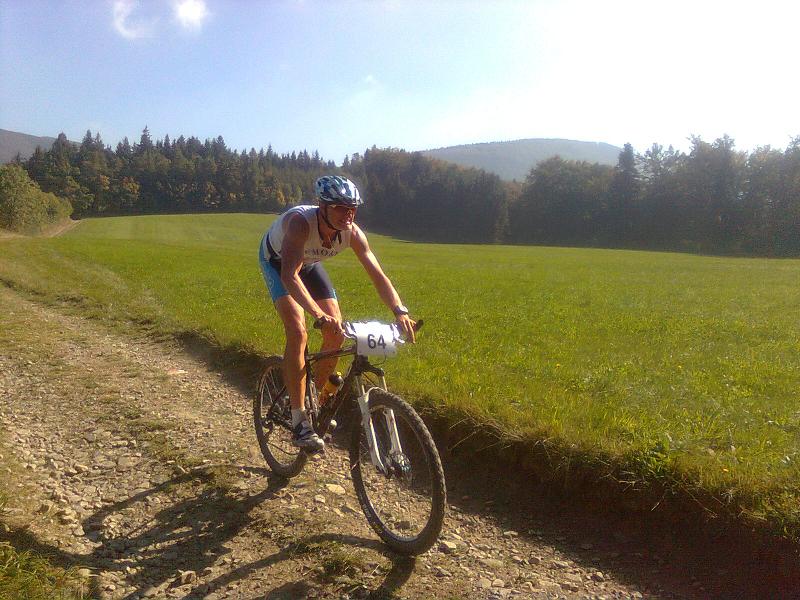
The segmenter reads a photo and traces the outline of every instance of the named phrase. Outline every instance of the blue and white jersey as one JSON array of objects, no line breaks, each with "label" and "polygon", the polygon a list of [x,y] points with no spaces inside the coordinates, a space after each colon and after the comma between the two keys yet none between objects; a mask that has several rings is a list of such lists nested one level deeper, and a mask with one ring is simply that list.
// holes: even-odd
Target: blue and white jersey
[{"label": "blue and white jersey", "polygon": [[309,265],[334,256],[350,246],[351,230],[340,231],[334,238],[330,249],[324,246],[319,232],[318,215],[318,207],[311,205],[301,205],[292,208],[283,213],[279,218],[274,221],[262,240],[263,253],[266,258],[270,256],[269,246],[275,255],[280,258],[283,239],[290,215],[299,214],[305,218],[309,226],[309,235],[304,247],[303,263]]}]

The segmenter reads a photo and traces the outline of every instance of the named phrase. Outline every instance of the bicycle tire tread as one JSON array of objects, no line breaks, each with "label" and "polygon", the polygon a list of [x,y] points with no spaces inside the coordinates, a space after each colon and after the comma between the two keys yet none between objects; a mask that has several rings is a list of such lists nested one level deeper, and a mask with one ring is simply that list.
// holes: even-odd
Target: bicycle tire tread
[{"label": "bicycle tire tread", "polygon": [[385,528],[369,502],[362,478],[355,463],[360,460],[360,445],[361,425],[360,418],[356,419],[353,428],[350,451],[350,462],[353,482],[360,505],[371,527],[392,550],[402,555],[416,555],[427,551],[437,540],[441,532],[446,512],[446,485],[444,473],[439,454],[432,436],[419,415],[410,404],[395,394],[375,388],[370,394],[370,405],[382,403],[395,410],[402,411],[407,421],[415,430],[431,461],[431,470],[433,494],[431,514],[427,524],[419,536],[411,540],[401,540],[394,536]]}]

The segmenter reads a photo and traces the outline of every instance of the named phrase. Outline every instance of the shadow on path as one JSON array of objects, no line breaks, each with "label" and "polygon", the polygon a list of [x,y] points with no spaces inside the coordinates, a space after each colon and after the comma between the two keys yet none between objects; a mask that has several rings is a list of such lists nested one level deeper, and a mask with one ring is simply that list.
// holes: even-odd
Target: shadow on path
[{"label": "shadow on path", "polygon": [[[407,582],[413,571],[416,561],[412,558],[399,556],[389,552],[383,544],[377,540],[342,534],[326,533],[303,537],[289,547],[262,559],[241,566],[206,584],[209,588],[205,593],[226,587],[236,580],[242,580],[259,570],[285,560],[289,560],[296,557],[293,547],[297,543],[309,545],[327,542],[332,542],[353,547],[367,548],[379,552],[391,560],[392,567],[375,589],[368,592],[370,598],[389,597]],[[298,598],[309,592],[311,588],[309,581],[315,576],[309,573],[309,580],[302,580],[287,583],[271,591],[265,596],[257,596],[261,598]],[[191,593],[184,598],[201,598],[203,594]]]},{"label": "shadow on path", "polygon": [[[151,515],[150,520],[124,535],[112,538],[100,538],[101,545],[89,554],[71,553],[41,542],[24,528],[3,535],[19,550],[29,550],[48,557],[53,564],[65,568],[83,565],[95,571],[125,571],[127,566],[135,570],[126,577],[126,584],[137,590],[124,598],[131,600],[151,588],[156,588],[155,597],[163,597],[168,588],[176,587],[175,578],[179,571],[194,571],[198,574],[217,563],[220,557],[231,552],[225,545],[254,521],[253,510],[273,497],[288,484],[285,480],[269,475],[266,488],[255,493],[240,492],[236,495],[212,485],[201,485],[209,476],[203,469],[197,469],[101,509],[82,521],[82,525],[87,532],[101,532],[107,518],[149,502],[159,493],[174,493],[181,496],[177,501],[165,500],[162,509]],[[299,558],[298,547],[307,547],[327,542],[373,550],[389,558],[393,566],[375,587],[367,592],[369,598],[391,598],[408,580],[414,570],[415,560],[393,554],[379,540],[338,533],[321,533],[288,540],[280,550],[257,560],[238,565],[178,596],[189,599],[203,598],[248,578],[258,571],[280,562]],[[290,573],[291,580],[257,597],[277,599],[305,597],[315,586],[331,584],[331,580],[317,573],[311,571],[302,574]],[[93,577],[89,582],[89,597],[98,597],[104,584]],[[263,475],[268,471],[249,468],[251,472]]]},{"label": "shadow on path", "polygon": [[[95,533],[101,544],[89,554],[71,553],[43,543],[25,529],[15,530],[4,536],[20,551],[30,550],[49,558],[52,564],[62,567],[84,566],[96,571],[125,571],[127,566],[135,570],[127,576],[127,584],[141,591],[151,587],[165,587],[173,581],[178,570],[201,572],[204,568],[212,566],[221,556],[231,552],[224,544],[239,534],[252,520],[249,513],[264,501],[274,497],[286,484],[285,480],[270,476],[266,489],[251,495],[233,495],[227,490],[208,484],[209,474],[203,469],[197,469],[122,500],[104,507],[82,521],[83,527],[90,537]],[[179,494],[178,501],[165,500],[162,509],[153,514],[150,520],[127,534],[112,538],[103,536],[103,523],[106,518],[149,502],[158,494],[163,492]],[[93,577],[90,581],[89,597],[96,597],[99,592],[97,580]],[[262,475],[265,471],[261,469],[250,469]]]}]

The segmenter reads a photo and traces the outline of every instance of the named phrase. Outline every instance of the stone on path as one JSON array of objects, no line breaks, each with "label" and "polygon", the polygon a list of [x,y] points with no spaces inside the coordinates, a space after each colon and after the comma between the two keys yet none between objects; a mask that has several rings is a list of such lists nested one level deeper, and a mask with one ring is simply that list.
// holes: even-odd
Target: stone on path
[{"label": "stone on path", "polygon": [[325,485],[326,489],[330,492],[337,495],[345,495],[346,491],[341,485],[337,484],[332,484],[330,483]]}]

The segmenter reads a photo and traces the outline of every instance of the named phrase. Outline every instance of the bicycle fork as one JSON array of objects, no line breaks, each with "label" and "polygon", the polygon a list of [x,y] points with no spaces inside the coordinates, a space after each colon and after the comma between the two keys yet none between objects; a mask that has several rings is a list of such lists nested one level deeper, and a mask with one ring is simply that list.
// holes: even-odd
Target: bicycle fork
[{"label": "bicycle fork", "polygon": [[[369,395],[375,389],[381,389],[388,392],[384,376],[380,376],[380,387],[371,387],[365,390],[360,377],[357,384],[359,393],[358,402],[361,414],[361,424],[366,437],[372,463],[378,471],[387,477],[391,476],[390,466],[384,463],[380,454],[371,413],[369,409]],[[383,411],[390,442],[390,457],[403,455],[393,410],[388,408]]]}]

